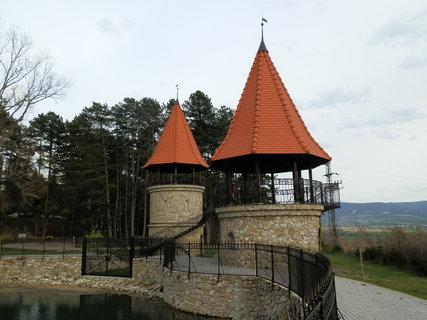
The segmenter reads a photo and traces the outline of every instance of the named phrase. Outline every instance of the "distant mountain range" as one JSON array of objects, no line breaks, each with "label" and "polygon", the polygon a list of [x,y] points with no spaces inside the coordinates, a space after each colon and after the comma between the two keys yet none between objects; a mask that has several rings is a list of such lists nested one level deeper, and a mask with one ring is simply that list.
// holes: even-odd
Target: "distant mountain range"
[{"label": "distant mountain range", "polygon": [[[396,226],[409,227],[415,225],[419,225],[427,229],[427,201],[420,201],[418,202],[396,202],[384,203],[380,202],[366,203],[355,203],[341,202],[341,208],[336,210],[336,222],[338,226],[372,227],[385,227]],[[326,212],[322,218],[322,225],[328,225],[328,212]]]}]

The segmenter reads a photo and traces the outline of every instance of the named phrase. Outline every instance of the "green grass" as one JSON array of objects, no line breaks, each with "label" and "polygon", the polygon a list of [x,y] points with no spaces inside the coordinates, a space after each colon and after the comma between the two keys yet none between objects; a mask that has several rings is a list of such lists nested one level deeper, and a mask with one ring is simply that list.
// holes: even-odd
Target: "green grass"
[{"label": "green grass", "polygon": [[212,257],[218,253],[218,250],[214,248],[206,248],[208,249],[204,249],[203,254],[199,255],[202,257],[207,257],[211,258]]},{"label": "green grass", "polygon": [[397,291],[423,299],[427,300],[427,277],[418,276],[392,266],[386,266],[364,261],[364,271],[365,279],[362,281],[362,276],[360,260],[345,254],[327,253],[325,255],[329,258],[332,264],[332,267],[336,275],[345,277],[361,281]]},{"label": "green grass", "polygon": [[[13,256],[18,255],[16,256],[22,255],[22,249],[14,248],[2,248],[2,251],[0,252],[0,256]],[[42,255],[44,251],[40,250],[37,250],[25,249],[23,254],[24,256],[29,255]],[[53,250],[46,250],[43,255],[52,255],[63,254],[62,249],[61,251]],[[77,254],[81,252],[79,251],[73,250],[75,251],[65,251],[65,254]]]}]

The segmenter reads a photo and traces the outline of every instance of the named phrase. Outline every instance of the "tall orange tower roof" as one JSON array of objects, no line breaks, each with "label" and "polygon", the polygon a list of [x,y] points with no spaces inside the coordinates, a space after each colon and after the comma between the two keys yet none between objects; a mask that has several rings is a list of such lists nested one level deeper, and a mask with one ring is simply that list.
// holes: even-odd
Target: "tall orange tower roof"
[{"label": "tall orange tower roof", "polygon": [[328,162],[332,159],[313,138],[310,134],[274,66],[263,40],[257,53],[227,135],[211,159],[211,168],[236,172],[253,172],[256,161],[261,172],[283,172],[292,171],[296,162],[299,170],[313,168]]},{"label": "tall orange tower roof", "polygon": [[173,172],[177,167],[180,172],[190,172],[194,169],[198,171],[208,168],[207,164],[201,155],[190,129],[181,108],[178,102],[173,108],[154,151],[151,157],[143,167],[152,171],[159,169],[164,172]]}]

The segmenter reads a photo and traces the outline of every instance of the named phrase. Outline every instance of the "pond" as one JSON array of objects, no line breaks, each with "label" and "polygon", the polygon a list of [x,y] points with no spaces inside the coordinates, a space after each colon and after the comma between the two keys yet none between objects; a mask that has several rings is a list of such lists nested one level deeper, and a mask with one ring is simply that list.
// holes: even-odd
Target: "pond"
[{"label": "pond", "polygon": [[80,292],[65,290],[39,289],[20,287],[0,287],[0,319],[15,320],[69,320],[85,319],[92,320],[111,320],[158,320],[162,319],[173,320],[178,320],[215,319],[213,318],[198,316],[177,311],[167,305],[161,301],[134,295],[117,294],[109,293],[94,293]]}]

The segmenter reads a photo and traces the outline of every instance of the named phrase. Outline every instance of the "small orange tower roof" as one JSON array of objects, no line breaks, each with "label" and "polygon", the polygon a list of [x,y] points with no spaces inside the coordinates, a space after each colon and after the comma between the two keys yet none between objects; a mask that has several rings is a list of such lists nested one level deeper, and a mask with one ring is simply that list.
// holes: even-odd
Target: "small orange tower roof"
[{"label": "small orange tower roof", "polygon": [[198,171],[208,168],[207,164],[201,155],[190,129],[181,108],[177,102],[172,110],[170,115],[154,151],[151,157],[143,167],[153,171],[159,169],[164,172],[173,172],[177,166],[181,172],[190,172],[194,169]]},{"label": "small orange tower roof", "polygon": [[293,170],[294,160],[300,169],[314,168],[331,160],[331,158],[311,136],[273,64],[263,40],[262,40],[254,61],[241,97],[226,137],[211,159],[211,168],[236,172],[252,172],[253,162],[257,160],[261,172],[284,172]]}]

